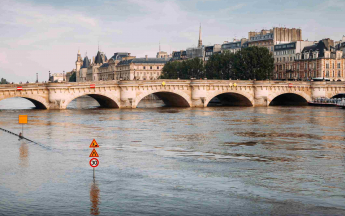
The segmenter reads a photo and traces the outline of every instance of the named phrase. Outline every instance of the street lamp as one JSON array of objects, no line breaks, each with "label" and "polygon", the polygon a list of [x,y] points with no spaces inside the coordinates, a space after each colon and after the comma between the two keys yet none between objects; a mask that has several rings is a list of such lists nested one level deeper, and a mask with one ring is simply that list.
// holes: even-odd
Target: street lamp
[{"label": "street lamp", "polygon": [[49,75],[48,82],[51,81],[51,72],[49,70]]},{"label": "street lamp", "polygon": [[65,83],[65,71],[63,71],[63,80]]},{"label": "street lamp", "polygon": [[36,73],[36,83],[38,83],[38,73]]}]

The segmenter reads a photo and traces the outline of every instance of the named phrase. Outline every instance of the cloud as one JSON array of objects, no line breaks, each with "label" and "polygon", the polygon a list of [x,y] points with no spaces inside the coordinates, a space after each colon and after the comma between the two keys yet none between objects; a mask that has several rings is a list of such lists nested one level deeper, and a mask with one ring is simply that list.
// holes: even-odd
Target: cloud
[{"label": "cloud", "polygon": [[256,1],[242,0],[241,2],[228,0],[192,0],[188,1],[176,0],[148,0],[96,1],[85,1],[81,4],[74,1],[3,0],[0,6],[0,76],[16,82],[27,80],[34,81],[36,72],[38,72],[40,77],[48,77],[48,71],[54,72],[70,71],[75,67],[76,55],[79,48],[82,54],[87,52],[90,58],[96,54],[99,42],[101,49],[110,57],[115,52],[127,51],[139,57],[147,55],[154,56],[158,50],[159,41],[163,50],[168,51],[181,50],[197,45],[199,24],[202,24],[202,39],[204,44],[219,44],[236,36],[247,36],[249,30],[260,29],[264,26],[268,28],[282,24],[288,27],[302,27],[304,39],[309,38],[310,40],[319,39],[326,36],[336,39],[345,33],[340,31],[343,22],[340,18],[343,14],[336,7],[344,9],[344,0],[313,1],[301,0],[297,2],[289,1],[283,1],[277,5],[275,1]]}]

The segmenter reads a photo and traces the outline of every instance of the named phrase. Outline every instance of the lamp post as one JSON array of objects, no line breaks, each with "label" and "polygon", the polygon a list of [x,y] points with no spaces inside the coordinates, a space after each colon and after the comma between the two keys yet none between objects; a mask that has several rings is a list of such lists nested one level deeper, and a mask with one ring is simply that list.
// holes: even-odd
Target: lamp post
[{"label": "lamp post", "polygon": [[38,83],[38,73],[36,73],[36,83]]},{"label": "lamp post", "polygon": [[49,70],[49,75],[48,82],[51,81],[51,72]]},{"label": "lamp post", "polygon": [[65,71],[63,71],[63,80],[65,83]]}]

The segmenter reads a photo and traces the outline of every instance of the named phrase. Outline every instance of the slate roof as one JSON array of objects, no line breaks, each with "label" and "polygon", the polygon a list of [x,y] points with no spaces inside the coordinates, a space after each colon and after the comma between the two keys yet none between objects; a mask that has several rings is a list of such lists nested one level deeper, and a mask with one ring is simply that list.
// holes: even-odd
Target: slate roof
[{"label": "slate roof", "polygon": [[[304,50],[303,48],[302,53],[308,52],[310,53],[310,57],[312,57],[312,53],[315,51],[319,51],[319,52],[318,56],[320,57],[324,57],[324,49],[328,50],[326,46],[322,40],[320,41],[319,42],[319,43],[309,46],[304,47]],[[302,59],[304,59],[304,55],[302,55]]]},{"label": "slate roof", "polygon": [[110,65],[107,63],[105,63],[100,66],[101,68],[108,67]]},{"label": "slate roof", "polygon": [[97,64],[99,64],[103,63],[103,61],[100,53],[98,50],[95,60],[96,65]]},{"label": "slate roof", "polygon": [[85,57],[83,61],[83,64],[81,68],[88,68],[90,66],[90,62],[88,58],[89,57]]},{"label": "slate roof", "polygon": [[135,58],[133,59],[120,61],[118,64],[119,65],[125,65],[133,63],[135,64],[136,63],[145,63],[149,64],[158,63],[164,63],[164,64],[168,62],[169,60],[170,62],[170,58],[164,59],[166,58],[147,58],[149,59],[143,58]]}]

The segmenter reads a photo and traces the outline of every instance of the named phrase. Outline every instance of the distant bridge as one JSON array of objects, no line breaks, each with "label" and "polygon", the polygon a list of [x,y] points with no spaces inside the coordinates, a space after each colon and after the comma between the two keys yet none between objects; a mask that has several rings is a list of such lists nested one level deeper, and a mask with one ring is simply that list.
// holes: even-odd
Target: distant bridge
[{"label": "distant bridge", "polygon": [[[87,95],[97,100],[101,107],[114,108],[136,108],[139,102],[145,97],[151,94],[154,94],[164,101],[167,106],[182,107],[207,107],[212,99],[216,96],[224,105],[245,106],[267,106],[286,102],[287,101],[299,103],[310,101],[314,98],[321,97],[331,98],[338,94],[345,94],[345,82],[307,82],[299,81],[295,82],[281,81],[262,81],[228,80],[156,80],[148,81],[143,80],[141,81],[103,81],[83,83],[70,83],[22,84],[24,85],[12,84],[0,85],[0,100],[16,97],[26,98],[35,104],[36,108],[51,109],[66,109],[69,103],[76,98]],[[17,90],[17,86],[22,86],[22,90]],[[96,84],[94,88],[89,87],[92,84]]]}]

